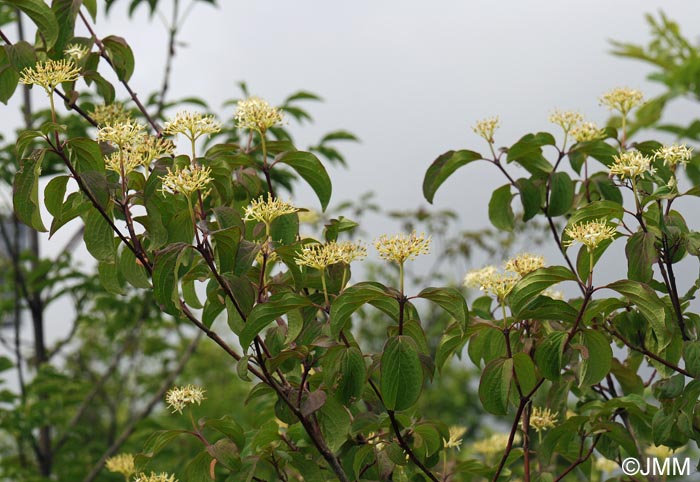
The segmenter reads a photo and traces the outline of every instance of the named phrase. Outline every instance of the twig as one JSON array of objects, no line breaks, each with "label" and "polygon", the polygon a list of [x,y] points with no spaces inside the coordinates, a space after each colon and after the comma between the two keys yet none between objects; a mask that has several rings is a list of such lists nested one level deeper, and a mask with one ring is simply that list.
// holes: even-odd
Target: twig
[{"label": "twig", "polygon": [[668,361],[648,350],[642,346],[640,347],[634,345],[617,331],[609,327],[604,326],[604,329],[613,336],[618,339],[630,349],[643,354],[669,368],[689,378],[694,378],[692,374],[686,370]]},{"label": "twig", "polygon": [[[127,81],[121,78],[120,81],[130,95],[137,107],[139,109],[159,137],[161,134],[161,130],[149,114],[139,99],[136,93],[132,89]],[[79,11],[79,15],[84,24],[96,45],[100,51],[100,54],[115,72],[117,71],[102,42],[98,37],[82,11]]]},{"label": "twig", "polygon": [[439,482],[439,480],[419,459],[411,449],[407,450],[404,448],[409,446],[401,434],[401,429],[396,418],[393,410],[387,410],[392,426],[400,446],[404,449],[412,462],[424,472],[424,474],[434,482]]},{"label": "twig", "polygon": [[166,96],[169,86],[169,81],[171,73],[173,59],[175,55],[175,51],[176,39],[178,31],[179,13],[179,0],[174,0],[171,24],[169,27],[169,31],[168,50],[162,84],[158,100],[157,110],[155,115],[156,119],[161,117],[164,107]]},{"label": "twig", "polygon": [[584,442],[583,439],[580,449],[578,458],[557,477],[553,482],[558,482],[562,481],[565,477],[579,465],[585,462],[592,454],[602,434],[598,434],[594,439],[591,446],[585,455],[583,455]]}]

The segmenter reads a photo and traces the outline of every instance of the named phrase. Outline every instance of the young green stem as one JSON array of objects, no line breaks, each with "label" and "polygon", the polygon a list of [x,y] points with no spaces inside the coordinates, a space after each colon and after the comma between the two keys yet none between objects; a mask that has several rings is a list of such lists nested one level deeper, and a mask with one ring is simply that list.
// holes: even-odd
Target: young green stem
[{"label": "young green stem", "polygon": [[325,268],[320,270],[321,278],[322,285],[325,303],[325,307],[330,307],[330,304],[328,295],[326,282],[325,277]]}]

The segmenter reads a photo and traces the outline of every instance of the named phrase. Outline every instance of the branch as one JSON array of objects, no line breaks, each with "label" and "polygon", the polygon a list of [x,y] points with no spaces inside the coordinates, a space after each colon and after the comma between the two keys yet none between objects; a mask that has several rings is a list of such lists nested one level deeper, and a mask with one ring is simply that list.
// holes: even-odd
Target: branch
[{"label": "branch", "polygon": [[[139,109],[158,136],[161,136],[161,129],[154,121],[138,98],[136,93],[132,90],[129,84],[126,80],[120,79],[120,81],[130,95],[137,107]],[[79,15],[84,24],[98,48],[100,50],[100,54],[110,66],[116,72],[114,65],[105,48],[102,42],[98,37],[82,11],[79,11]]]},{"label": "branch", "polygon": [[162,84],[158,101],[157,109],[155,117],[158,118],[162,115],[167,91],[168,91],[173,59],[175,55],[176,38],[178,33],[179,0],[174,0],[171,24],[169,30],[168,50]]},{"label": "branch", "polygon": [[664,359],[658,355],[650,351],[642,346],[638,347],[634,345],[622,335],[618,332],[610,327],[604,326],[604,329],[613,336],[618,339],[631,350],[639,352],[669,368],[689,378],[694,378],[692,374],[686,370]]},{"label": "branch", "polygon": [[111,218],[97,200],[93,194],[84,182],[82,178],[76,170],[60,145],[53,145],[50,140],[46,138],[47,142],[55,153],[59,155],[69,170],[72,176],[76,181],[80,190],[86,195],[91,202],[93,206],[100,214],[114,232],[126,246],[130,250],[131,250],[147,271],[152,275],[152,266],[144,254],[137,249],[124,235],[116,226]]},{"label": "branch", "polygon": [[101,471],[107,459],[114,455],[118,451],[128,438],[134,431],[138,423],[149,415],[155,407],[163,398],[168,389],[171,388],[173,382],[184,369],[188,361],[194,353],[202,335],[198,334],[193,340],[187,348],[180,359],[179,363],[163,382],[157,392],[150,400],[144,409],[131,419],[117,438],[102,456],[83,480],[83,482],[90,482],[94,481]]},{"label": "branch", "polygon": [[581,444],[578,457],[570,466],[566,468],[564,472],[553,481],[558,482],[562,481],[565,477],[579,465],[585,462],[592,454],[602,434],[598,434],[594,439],[591,446],[585,455],[583,453],[584,443],[583,439]]},{"label": "branch", "polygon": [[439,480],[420,460],[409,447],[407,443],[402,436],[400,427],[396,418],[393,410],[387,410],[391,423],[399,444],[406,452],[411,461],[424,472],[424,474],[434,482],[439,482]]},{"label": "branch", "polygon": [[520,420],[527,405],[534,394],[544,382],[544,378],[541,378],[528,394],[521,398],[515,418],[512,425],[505,451],[500,461],[497,469],[492,479],[492,482],[496,482],[500,476],[509,455],[512,450],[515,437],[519,424]]}]

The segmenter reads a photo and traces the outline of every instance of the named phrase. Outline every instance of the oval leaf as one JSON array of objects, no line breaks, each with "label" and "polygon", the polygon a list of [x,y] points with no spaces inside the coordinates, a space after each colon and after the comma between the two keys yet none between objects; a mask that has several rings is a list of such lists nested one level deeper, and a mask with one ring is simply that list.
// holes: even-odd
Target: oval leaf
[{"label": "oval leaf", "polygon": [[417,347],[412,338],[405,336],[397,336],[389,339],[386,344],[381,359],[381,371],[380,387],[385,406],[389,410],[404,410],[410,407],[417,401],[422,389],[423,381],[423,371],[420,360]]}]

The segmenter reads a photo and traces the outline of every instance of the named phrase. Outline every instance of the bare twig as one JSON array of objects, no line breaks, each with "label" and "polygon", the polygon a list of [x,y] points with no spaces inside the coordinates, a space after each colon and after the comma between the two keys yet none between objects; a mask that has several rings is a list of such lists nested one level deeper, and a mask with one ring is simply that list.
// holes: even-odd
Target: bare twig
[{"label": "bare twig", "polygon": [[[150,115],[139,99],[136,93],[132,89],[127,81],[121,78],[120,81],[130,95],[137,107],[142,113],[157,135],[161,136],[161,130],[160,128]],[[100,52],[100,56],[116,71],[115,67],[100,38],[96,34],[94,30],[82,11],[79,11],[79,15],[83,23],[89,32]]]}]

